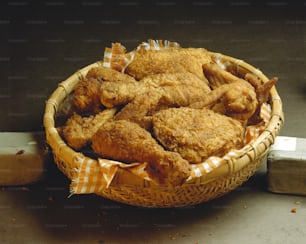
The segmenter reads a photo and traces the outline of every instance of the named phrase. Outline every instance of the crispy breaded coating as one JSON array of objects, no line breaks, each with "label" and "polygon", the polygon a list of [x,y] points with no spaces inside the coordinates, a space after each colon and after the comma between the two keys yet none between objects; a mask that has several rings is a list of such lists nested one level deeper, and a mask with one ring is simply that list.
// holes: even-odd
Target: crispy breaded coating
[{"label": "crispy breaded coating", "polygon": [[162,98],[162,94],[152,91],[148,91],[147,93],[139,94],[129,103],[116,114],[114,120],[127,120],[136,123],[146,130],[151,130],[152,124],[152,116],[156,111],[160,109],[166,108],[170,105],[167,103],[163,104]]},{"label": "crispy breaded coating", "polygon": [[240,78],[225,70],[216,64],[203,64],[203,70],[213,90],[205,97],[200,101],[190,105],[190,107],[197,108],[208,107],[217,112],[225,114],[238,120],[245,124],[257,124],[260,120],[259,112],[262,104],[267,101],[271,87],[278,81],[276,77],[265,83],[261,82],[257,77],[251,74],[246,74],[245,79]]},{"label": "crispy breaded coating", "polygon": [[92,78],[97,79],[100,81],[105,81],[124,82],[132,82],[136,80],[132,77],[126,74],[125,74],[113,69],[101,66],[98,67],[95,67],[90,69],[87,74],[86,77],[88,79]]},{"label": "crispy breaded coating", "polygon": [[130,93],[126,90],[126,94],[130,95],[135,93],[134,98],[117,114],[115,119],[124,119],[133,121],[148,129],[150,126],[150,116],[156,111],[170,107],[176,107],[187,106],[190,104],[200,100],[208,94],[210,90],[206,83],[195,75],[191,73],[163,73],[148,76],[139,81],[135,89]]},{"label": "crispy breaded coating", "polygon": [[256,97],[256,93],[254,87],[249,83],[245,80],[238,77],[223,69],[219,66],[215,64],[204,64],[203,67],[204,72],[213,90],[209,93],[200,101],[190,105],[190,107],[197,108],[204,108],[202,107],[210,108],[216,112],[227,115],[240,121],[246,124],[248,120],[255,112],[258,106],[258,101]]},{"label": "crispy breaded coating", "polygon": [[[205,81],[201,80],[195,74],[184,72],[186,73],[164,73],[147,76],[138,82],[121,83],[111,82],[106,82],[101,85],[101,102],[104,106],[111,107],[118,105],[126,104],[132,101],[136,96],[150,92],[153,92],[159,94],[167,100],[169,105],[181,106],[185,106],[197,100],[202,96],[210,91],[210,89]],[[146,99],[151,99],[149,95]]]},{"label": "crispy breaded coating", "polygon": [[256,76],[250,73],[245,74],[245,79],[255,88],[256,96],[258,101],[258,105],[256,110],[254,114],[249,118],[248,123],[249,124],[256,124],[260,122],[261,121],[260,114],[260,109],[262,104],[268,101],[268,100],[270,93],[271,88],[277,83],[278,79],[277,77],[274,77],[265,83]]},{"label": "crispy breaded coating", "polygon": [[132,83],[137,81],[134,78],[128,75],[112,69],[104,67],[98,66],[100,67],[95,67],[90,69],[87,74],[85,78],[78,83],[74,91],[74,98],[73,103],[78,112],[84,113],[91,112],[97,113],[97,112],[101,111],[101,107],[102,105],[100,100],[101,92],[101,84],[108,82],[128,83],[132,82]]},{"label": "crispy breaded coating", "polygon": [[81,113],[92,112],[96,113],[101,111],[100,92],[101,83],[96,79],[86,79],[79,82],[74,90],[73,104],[77,111]]},{"label": "crispy breaded coating", "polygon": [[243,147],[244,128],[239,121],[226,116],[218,114],[208,109],[196,109],[184,107],[179,108],[171,108],[159,111],[159,112],[153,115],[153,129],[156,139],[169,151],[177,152],[190,163],[201,163],[211,156],[222,156],[232,149]]},{"label": "crispy breaded coating", "polygon": [[100,102],[106,107],[110,108],[118,105],[122,105],[126,104],[132,100],[138,93],[138,91],[142,89],[142,86],[138,84],[140,82],[135,81],[133,82],[129,82],[125,83],[121,82],[103,82],[101,86],[100,93]]},{"label": "crispy breaded coating", "polygon": [[249,118],[253,116],[258,106],[258,102],[256,98],[256,94],[252,86],[247,86],[245,82],[234,82],[236,83],[226,84],[219,87],[207,94],[201,101],[193,103],[188,107],[197,108],[209,108],[216,112],[229,116],[238,120],[246,124]]},{"label": "crispy breaded coating", "polygon": [[178,153],[165,151],[156,141],[149,132],[145,130],[136,124],[125,120],[121,120],[119,121],[113,121],[104,123],[93,137],[92,142],[92,149],[98,154],[103,157],[130,163],[138,162],[142,163],[147,162],[148,164],[147,170],[150,176],[161,184],[168,184],[177,185],[182,184],[185,179],[190,175],[190,166],[188,162],[182,158]]},{"label": "crispy breaded coating", "polygon": [[[261,119],[259,115],[261,105],[268,100],[270,90],[277,80],[276,78],[264,83],[254,75],[250,74],[240,76],[226,66],[222,67],[212,61],[210,53],[204,48],[181,48],[164,46],[168,49],[154,50],[147,50],[147,45],[143,46],[128,54],[122,49],[117,52],[108,53],[106,64],[125,73],[109,68],[100,66],[90,69],[84,79],[77,84],[74,91],[73,104],[81,114],[97,114],[86,117],[76,114],[69,118],[61,129],[67,144],[76,150],[87,149],[82,147],[90,145],[96,156],[119,161],[123,163],[143,163],[151,179],[161,184],[172,185],[180,185],[191,175],[191,164],[201,163],[211,156],[223,156],[232,149],[241,149],[244,145],[244,137],[246,125],[258,123]],[[110,55],[115,63],[108,62]]]},{"label": "crispy breaded coating", "polygon": [[202,69],[202,65],[211,61],[211,58],[209,54],[206,49],[200,48],[169,48],[171,49],[153,50],[140,50],[136,51],[133,61],[128,65],[125,72],[130,75],[136,78],[136,80],[140,80],[146,76],[154,74],[167,73],[177,73],[188,72],[192,73],[196,75],[201,79],[205,79],[203,73]]},{"label": "crispy breaded coating", "polygon": [[101,87],[101,102],[107,107],[112,107],[118,105],[123,105],[127,104],[116,116],[117,119],[125,119],[140,123],[143,119],[147,124],[147,115],[152,114],[153,112],[162,108],[184,106],[186,106],[201,99],[201,97],[210,92],[210,90],[206,82],[200,79],[194,74],[185,72],[187,73],[165,73],[150,75],[137,82],[122,83],[110,82],[103,83]]},{"label": "crispy breaded coating", "polygon": [[129,82],[125,83],[111,82],[106,82],[102,83],[101,88],[101,95],[100,99],[102,104],[107,107],[112,107],[118,105],[126,104],[133,100],[137,95],[141,94],[146,93],[153,90],[158,93],[162,93],[175,103],[182,104],[180,103],[188,104],[194,101],[204,94],[209,92],[210,90],[206,80],[204,81],[200,79],[195,75],[191,73],[186,72],[182,73],[164,73],[152,75],[147,76],[138,82]]},{"label": "crispy breaded coating", "polygon": [[92,137],[96,132],[100,126],[104,124],[107,121],[112,119],[116,111],[114,107],[113,109],[107,109],[95,115],[87,117],[83,117],[75,113],[68,119],[62,130],[63,135],[66,140],[68,145],[77,150],[78,150],[87,145],[90,144]]}]

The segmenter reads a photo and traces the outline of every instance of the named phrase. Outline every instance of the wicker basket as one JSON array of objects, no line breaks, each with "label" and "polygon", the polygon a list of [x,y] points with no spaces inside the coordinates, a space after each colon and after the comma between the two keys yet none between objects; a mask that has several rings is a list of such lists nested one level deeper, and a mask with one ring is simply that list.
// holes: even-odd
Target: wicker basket
[{"label": "wicker basket", "polygon": [[[140,179],[123,168],[119,169],[111,183],[105,187],[96,188],[93,192],[106,198],[116,201],[132,205],[146,207],[172,207],[192,205],[208,201],[221,196],[229,192],[246,181],[249,177],[253,175],[258,168],[264,161],[270,147],[273,143],[283,123],[283,116],[281,100],[274,86],[270,93],[270,98],[269,102],[272,110],[272,115],[265,130],[258,136],[245,153],[221,166],[203,177],[198,177],[180,186],[175,187],[154,185],[144,179]],[[44,117],[44,123],[47,142],[52,149],[55,161],[59,169],[73,181],[77,176],[82,160],[78,159],[87,157],[69,147],[61,137],[56,129],[55,116],[61,105],[73,90],[76,85],[86,74],[91,67],[101,66],[102,62],[99,61],[80,70],[58,85],[58,87],[53,93],[46,103],[46,107]],[[259,70],[241,60],[231,57],[215,53],[210,53],[229,65],[239,74],[243,75],[249,72],[254,74],[265,82],[269,79]]]}]

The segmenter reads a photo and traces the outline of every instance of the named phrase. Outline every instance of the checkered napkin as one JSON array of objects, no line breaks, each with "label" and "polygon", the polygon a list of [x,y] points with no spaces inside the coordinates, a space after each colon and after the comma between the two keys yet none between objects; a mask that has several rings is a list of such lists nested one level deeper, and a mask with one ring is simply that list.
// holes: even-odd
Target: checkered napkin
[{"label": "checkered napkin", "polygon": [[[109,187],[114,180],[115,176],[122,170],[144,181],[150,182],[155,183],[145,171],[146,163],[136,163],[126,164],[121,162],[110,160],[100,158],[96,160],[83,156],[79,156],[78,163],[79,167],[76,176],[72,181],[70,188],[71,194],[92,193],[98,193]],[[245,145],[242,149],[236,150],[232,150],[222,157],[211,156],[204,162],[191,165],[192,169],[190,176],[186,181],[186,183],[191,182],[204,176],[210,173],[219,167],[238,157],[244,155],[252,147],[252,143],[265,129],[271,117],[271,109],[269,104],[263,104],[261,108],[260,115],[263,121],[257,125],[247,126],[244,140]],[[175,42],[156,40],[148,40],[150,41],[141,43],[134,51],[127,53],[125,47],[118,43],[113,43],[111,48],[106,48],[104,53],[103,66],[112,68],[121,72],[123,72],[128,65],[133,59],[135,52],[139,50],[157,50],[171,48],[180,48],[179,44]],[[217,63],[225,69],[228,64],[222,61],[222,59],[217,59]]]}]

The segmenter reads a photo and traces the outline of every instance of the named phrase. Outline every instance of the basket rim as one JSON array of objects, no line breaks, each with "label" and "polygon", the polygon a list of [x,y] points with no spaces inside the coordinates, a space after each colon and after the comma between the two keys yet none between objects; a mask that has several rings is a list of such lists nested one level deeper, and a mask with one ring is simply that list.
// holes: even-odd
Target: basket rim
[{"label": "basket rim", "polygon": [[[254,160],[266,154],[271,146],[274,142],[275,138],[284,122],[284,116],[282,108],[282,102],[275,87],[272,87],[270,92],[271,118],[267,125],[265,130],[254,140],[248,150],[244,154],[233,159],[215,169],[201,180],[196,182],[196,184],[204,184],[213,181],[218,178],[226,176],[237,172]],[[71,159],[80,156],[90,159],[89,157],[85,156],[81,153],[76,151],[67,145],[65,141],[61,137],[55,126],[55,115],[61,103],[73,90],[77,83],[85,76],[89,69],[96,67],[103,66],[103,61],[98,61],[80,69],[58,84],[58,87],[53,92],[47,101],[46,101],[43,119],[43,124],[45,128],[47,142],[52,149],[53,152],[58,152],[60,156],[62,151],[66,153],[65,157]],[[238,73],[245,72],[251,72],[267,83],[268,78],[258,69],[240,59],[214,52],[208,52],[213,56],[229,62],[234,65]],[[185,185],[194,184],[194,182],[190,183],[186,183]]]}]

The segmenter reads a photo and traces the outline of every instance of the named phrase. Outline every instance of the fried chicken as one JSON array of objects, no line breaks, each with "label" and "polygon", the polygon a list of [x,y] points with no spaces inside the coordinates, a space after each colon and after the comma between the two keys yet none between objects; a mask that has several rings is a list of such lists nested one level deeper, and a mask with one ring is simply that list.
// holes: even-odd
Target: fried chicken
[{"label": "fried chicken", "polygon": [[258,105],[256,110],[253,115],[249,119],[248,123],[251,124],[257,124],[261,121],[260,114],[260,109],[262,104],[268,101],[269,96],[271,88],[277,83],[278,79],[277,77],[274,77],[265,83],[256,76],[250,73],[245,74],[245,79],[255,88],[256,96],[258,101]]},{"label": "fried chicken", "polygon": [[123,82],[132,82],[136,80],[131,76],[126,74],[125,74],[113,69],[101,66],[97,67],[95,67],[90,69],[87,74],[86,77],[88,79],[92,78],[97,79],[102,82],[103,81]]},{"label": "fried chicken", "polygon": [[101,88],[101,84],[105,82],[114,82],[123,83],[136,82],[134,78],[128,75],[112,69],[110,68],[102,67],[98,66],[100,67],[95,67],[90,69],[87,74],[85,78],[78,83],[74,90],[74,96],[73,103],[75,107],[79,113],[97,113],[101,111],[102,105],[100,99],[101,94],[100,92]]},{"label": "fried chicken", "polygon": [[76,109],[79,113],[84,113],[91,112],[96,113],[101,111],[100,92],[101,83],[96,79],[91,78],[89,79],[85,79],[80,81],[74,90],[73,104]]},{"label": "fried chicken", "polygon": [[208,109],[196,109],[184,107],[178,108],[171,108],[160,111],[153,115],[153,128],[154,134],[158,141],[169,151],[177,152],[190,163],[201,163],[211,156],[223,156],[231,149],[239,148],[243,146],[244,128],[238,121],[229,117],[214,112]]},{"label": "fried chicken", "polygon": [[201,79],[205,79],[203,73],[202,69],[202,65],[211,61],[211,58],[209,54],[206,49],[200,48],[169,48],[171,49],[153,50],[140,50],[136,51],[132,62],[127,67],[125,72],[133,77],[137,80],[141,80],[148,75],[163,73],[177,73],[188,72],[192,73],[196,75]]},{"label": "fried chicken", "polygon": [[122,105],[126,104],[132,100],[138,93],[138,90],[142,90],[142,86],[139,86],[139,82],[135,81],[131,82],[127,82],[125,83],[119,82],[103,82],[101,86],[100,93],[100,101],[105,107],[109,108],[114,107],[118,105]]},{"label": "fried chicken", "polygon": [[259,122],[254,119],[259,117],[259,113],[262,103],[267,100],[270,89],[277,82],[277,77],[264,84],[260,83],[255,80],[255,76],[250,74],[246,76],[253,83],[250,83],[246,80],[238,77],[223,69],[216,64],[203,64],[203,70],[213,90],[205,97],[200,101],[190,105],[190,107],[197,108],[208,107],[215,111],[229,116],[241,121],[245,124],[253,124]]},{"label": "fried chicken", "polygon": [[115,120],[127,120],[136,123],[146,130],[151,130],[152,124],[152,114],[156,111],[167,106],[162,104],[162,93],[157,92],[155,90],[149,91],[138,95],[115,115]]},{"label": "fried chicken", "polygon": [[276,83],[277,77],[265,83],[252,74],[247,74],[243,77],[222,68],[212,61],[210,53],[202,48],[180,48],[174,47],[158,50],[146,50],[145,46],[127,54],[125,48],[120,45],[114,45],[119,51],[106,56],[105,63],[113,68],[97,67],[90,69],[84,79],[79,82],[74,90],[73,104],[81,114],[97,114],[85,117],[76,113],[66,121],[61,132],[68,145],[78,151],[89,144],[96,156],[127,163],[144,163],[145,168],[152,180],[160,184],[173,185],[181,185],[191,174],[191,164],[201,163],[211,156],[223,156],[232,149],[239,149],[243,147],[246,124],[257,124],[260,120],[259,112],[262,104],[268,100],[271,87]]},{"label": "fried chicken", "polygon": [[175,103],[180,104],[187,104],[198,98],[200,96],[205,93],[208,93],[210,90],[209,86],[207,85],[208,81],[204,81],[200,79],[195,75],[191,73],[186,72],[182,73],[164,73],[152,75],[147,76],[138,82],[128,82],[124,83],[112,82],[106,82],[102,84],[101,89],[101,102],[104,106],[109,107],[126,104],[133,100],[137,95],[145,93],[154,90],[155,92],[162,93]]},{"label": "fried chicken", "polygon": [[218,113],[226,115],[241,121],[246,124],[249,118],[253,115],[257,108],[258,102],[256,98],[256,94],[253,87],[245,84],[247,82],[234,82],[236,83],[226,84],[221,86],[212,91],[205,97],[202,100],[190,105],[190,107],[195,108],[209,108]]},{"label": "fried chicken", "polygon": [[124,119],[133,121],[141,125],[145,128],[148,128],[149,124],[149,116],[155,112],[163,108],[172,107],[188,106],[190,104],[200,100],[204,96],[210,92],[210,90],[206,82],[200,79],[195,75],[191,73],[160,73],[162,74],[149,75],[138,82],[130,83],[108,83],[102,84],[101,91],[102,91],[101,102],[106,106],[114,106],[120,104],[124,104],[129,103],[116,115],[116,119]]},{"label": "fried chicken", "polygon": [[149,132],[145,130],[136,124],[125,120],[118,121],[115,121],[104,123],[99,129],[93,137],[92,142],[92,149],[98,154],[103,157],[130,163],[138,162],[142,163],[146,162],[148,165],[147,169],[150,176],[161,184],[165,184],[180,185],[190,174],[190,166],[188,162],[182,158],[178,153],[165,151],[156,141]]},{"label": "fried chicken", "polygon": [[67,142],[67,144],[76,150],[78,150],[87,145],[90,144],[92,137],[96,132],[102,124],[103,124],[107,121],[113,118],[116,111],[115,107],[112,109],[107,109],[95,115],[92,115],[88,117],[83,117],[76,113],[71,116],[67,121],[62,130],[63,135]]}]

